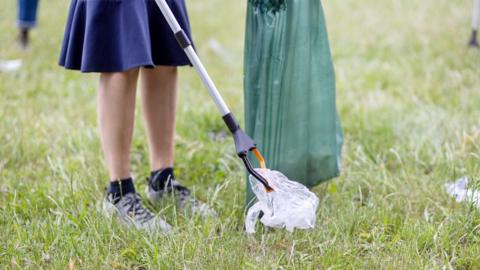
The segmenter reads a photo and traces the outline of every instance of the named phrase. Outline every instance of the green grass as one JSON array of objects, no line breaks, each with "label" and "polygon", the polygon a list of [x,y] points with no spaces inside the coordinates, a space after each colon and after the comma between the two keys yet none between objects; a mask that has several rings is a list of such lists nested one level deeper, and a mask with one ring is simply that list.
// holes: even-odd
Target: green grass
[{"label": "green grass", "polygon": [[[458,204],[443,192],[443,183],[468,174],[474,186],[480,186],[480,114],[479,73],[480,51],[465,48],[469,32],[470,1],[425,0],[384,1],[364,0],[324,1],[338,83],[338,104],[345,133],[343,172],[340,178],[315,189],[321,200],[316,229],[309,231],[260,230],[252,237],[243,232],[244,196],[244,170],[236,158],[231,139],[213,141],[208,134],[223,131],[224,127],[206,91],[191,69],[182,69],[181,74],[176,167],[181,180],[194,187],[199,196],[210,201],[221,215],[215,222],[190,219],[167,207],[164,215],[177,229],[169,236],[153,236],[121,227],[115,222],[104,219],[98,207],[107,178],[100,151],[95,110],[97,75],[65,71],[56,65],[69,1],[51,0],[40,2],[40,26],[33,33],[33,47],[24,54],[15,47],[15,1],[5,1],[0,10],[0,59],[23,58],[24,64],[20,72],[0,74],[0,269],[66,269],[72,264],[75,269],[166,269],[177,268],[200,269],[345,269],[480,269],[480,212],[471,205]],[[238,116],[242,116],[242,57],[245,2],[235,0],[210,0],[206,1],[188,1],[197,48],[212,76]],[[146,139],[138,107],[132,161],[138,189],[143,191],[148,172]],[[211,49],[214,42],[220,43],[225,52]]]}]

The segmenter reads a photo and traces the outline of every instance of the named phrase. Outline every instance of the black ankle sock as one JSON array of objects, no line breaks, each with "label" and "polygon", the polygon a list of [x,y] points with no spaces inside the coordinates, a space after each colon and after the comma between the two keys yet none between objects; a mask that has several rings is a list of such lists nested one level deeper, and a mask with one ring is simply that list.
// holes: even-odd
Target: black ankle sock
[{"label": "black ankle sock", "polygon": [[149,183],[152,188],[156,191],[163,190],[169,178],[170,179],[174,180],[173,168],[169,167],[167,168],[161,169],[156,171],[152,171],[150,177],[150,181]]},{"label": "black ankle sock", "polygon": [[113,203],[117,203],[121,198],[123,196],[130,193],[136,193],[135,188],[133,183],[133,179],[130,177],[131,178],[121,179],[117,181],[111,181],[110,184],[107,189],[107,195],[112,195],[112,199]]}]

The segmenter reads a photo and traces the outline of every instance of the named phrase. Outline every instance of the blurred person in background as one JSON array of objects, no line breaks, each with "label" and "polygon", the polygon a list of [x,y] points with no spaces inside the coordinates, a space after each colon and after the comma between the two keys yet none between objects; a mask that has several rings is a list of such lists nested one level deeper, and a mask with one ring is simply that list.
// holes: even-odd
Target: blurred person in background
[{"label": "blurred person in background", "polygon": [[29,34],[30,30],[36,26],[37,22],[37,14],[38,4],[39,0],[18,0],[17,4],[18,6],[18,11],[17,24],[19,28],[19,33],[18,40],[21,48],[26,49],[29,44]]},{"label": "blurred person in background", "polygon": [[479,47],[479,45],[477,39],[477,35],[479,22],[480,14],[480,0],[474,0],[473,2],[472,21],[472,31],[470,40],[468,44],[471,47]]}]

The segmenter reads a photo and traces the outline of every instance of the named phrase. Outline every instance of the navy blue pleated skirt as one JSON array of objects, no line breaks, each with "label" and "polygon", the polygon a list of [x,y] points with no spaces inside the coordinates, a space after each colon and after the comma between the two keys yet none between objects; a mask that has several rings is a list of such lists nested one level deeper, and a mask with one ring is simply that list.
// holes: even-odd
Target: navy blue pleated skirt
[{"label": "navy blue pleated skirt", "polygon": [[[83,72],[120,72],[136,67],[153,67],[158,65],[173,66],[191,65],[188,58],[177,42],[168,24],[154,0],[72,0],[68,16],[59,64],[68,69],[79,70]],[[166,0],[185,33],[190,37],[190,25],[184,0]]]}]

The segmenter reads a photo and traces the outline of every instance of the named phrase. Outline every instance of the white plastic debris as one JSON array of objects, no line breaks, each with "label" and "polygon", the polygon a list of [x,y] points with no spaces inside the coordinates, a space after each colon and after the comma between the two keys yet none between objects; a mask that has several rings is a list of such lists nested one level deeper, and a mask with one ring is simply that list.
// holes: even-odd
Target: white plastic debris
[{"label": "white plastic debris", "polygon": [[14,60],[0,61],[0,72],[4,71],[6,72],[10,71],[14,71],[18,70],[21,66],[22,64],[22,60],[18,59]]},{"label": "white plastic debris", "polygon": [[256,169],[260,174],[266,178],[275,191],[267,192],[262,184],[252,176],[249,177],[252,189],[258,199],[258,201],[248,210],[245,222],[246,233],[255,233],[255,225],[260,213],[264,213],[260,220],[265,226],[279,228],[285,228],[291,232],[296,228],[301,229],[309,229],[314,228],[316,220],[316,211],[318,207],[319,201],[318,197],[301,184],[290,180],[280,172],[266,169]]},{"label": "white plastic debris", "polygon": [[461,202],[464,201],[472,203],[478,208],[480,208],[480,192],[477,190],[468,189],[468,178],[465,176],[454,182],[446,183],[444,186],[447,193],[456,199],[457,202]]}]

